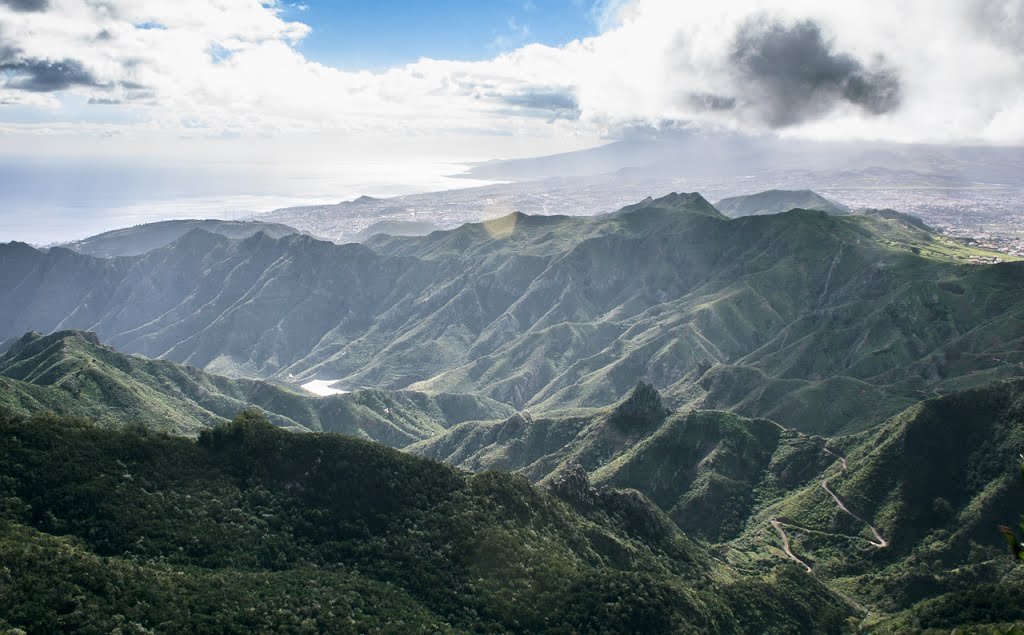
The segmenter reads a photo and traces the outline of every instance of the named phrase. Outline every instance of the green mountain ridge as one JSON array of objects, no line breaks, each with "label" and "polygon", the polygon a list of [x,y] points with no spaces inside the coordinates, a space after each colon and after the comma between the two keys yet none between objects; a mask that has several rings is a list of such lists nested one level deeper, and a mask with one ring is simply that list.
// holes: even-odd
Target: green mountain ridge
[{"label": "green mountain ridge", "polygon": [[[1024,380],[1012,380],[924,401],[870,431],[831,439],[799,433],[764,419],[747,419],[728,412],[682,410],[669,414],[652,388],[643,384],[620,405],[589,413],[551,417],[518,415],[502,422],[464,422],[438,437],[410,446],[409,451],[476,471],[499,469],[514,471],[537,483],[557,483],[576,471],[596,487],[631,488],[644,492],[686,534],[718,546],[730,564],[753,575],[790,559],[873,616],[867,624],[883,632],[908,632],[926,628],[949,629],[969,623],[1024,623],[1024,609],[1013,598],[1024,594],[1024,573],[1008,556],[997,526],[1008,521],[1024,500],[1024,484],[1013,460],[1024,448]],[[639,394],[647,405],[641,417],[630,404]]]},{"label": "green mountain ridge", "polygon": [[[1014,380],[929,400],[911,408],[878,429],[829,442],[837,460],[823,473],[829,492],[821,482],[810,483],[773,502],[767,496],[760,512],[752,515],[744,535],[732,544],[742,553],[762,540],[765,518],[776,517],[792,523],[786,528],[795,553],[813,566],[815,573],[841,591],[896,617],[880,630],[895,632],[921,628],[949,629],[983,605],[994,622],[1024,621],[1024,610],[1014,600],[1000,601],[1024,594],[1023,573],[1005,558],[1004,546],[991,539],[996,527],[1024,501],[1024,491],[1014,459],[1024,447],[1024,381]],[[852,511],[839,510],[832,493]],[[733,563],[747,557],[738,554]]]},{"label": "green mountain ridge", "polygon": [[744,216],[782,213],[794,209],[802,209],[815,210],[835,214],[849,214],[850,208],[842,204],[824,197],[810,190],[770,190],[754,194],[731,197],[719,201],[713,206],[727,217],[734,218]]},{"label": "green mountain ridge", "polygon": [[766,419],[748,419],[729,412],[700,410],[670,410],[652,385],[640,383],[626,400],[615,406],[590,412],[551,416],[521,414],[496,422],[462,422],[436,437],[408,446],[407,451],[479,472],[494,469],[513,471],[543,485],[559,478],[564,471],[581,467],[595,485],[612,485],[643,490],[684,532],[715,542],[737,536],[754,503],[752,492],[778,453],[803,462],[795,472],[810,480],[835,460],[821,453],[825,439],[792,431]]},{"label": "green mountain ridge", "polygon": [[233,239],[244,239],[261,232],[276,239],[293,234],[300,234],[299,230],[284,224],[261,221],[228,221],[212,219],[192,219],[154,222],[106,232],[60,246],[82,254],[105,258],[140,255],[171,243],[191,231],[197,229],[221,235]]},{"label": "green mountain ridge", "polygon": [[[1024,574],[1007,555],[996,525],[1013,521],[1024,494],[1014,457],[1024,450],[1022,263],[976,266],[962,262],[970,253],[897,214],[829,215],[808,210],[727,220],[697,195],[675,195],[596,218],[510,216],[423,237],[376,237],[366,245],[333,245],[304,236],[231,240],[198,230],[139,258],[93,259],[56,248],[46,254],[15,243],[0,248],[0,291],[35,311],[72,309],[64,318],[123,325],[121,337],[160,349],[160,338],[190,333],[167,353],[237,371],[235,353],[255,342],[244,367],[280,368],[269,381],[218,376],[194,367],[118,353],[96,334],[74,330],[9,338],[0,360],[0,455],[0,584],[0,628],[32,624],[108,633],[117,614],[139,627],[172,632],[207,628],[169,598],[183,598],[212,624],[300,630],[302,625],[353,631],[423,625],[443,631],[841,632],[855,627],[878,632],[966,629],[1009,631],[1023,623]],[[316,399],[278,381],[293,370],[302,379],[339,377],[346,387],[390,383],[427,392],[372,390]],[[318,430],[356,435],[454,466],[449,468]],[[287,364],[290,344],[314,339],[313,353]],[[484,397],[444,392],[454,388],[505,398],[521,411]],[[46,411],[97,420],[97,426],[40,414]],[[460,356],[473,361],[414,380]],[[255,406],[263,411],[226,422],[236,411]]]},{"label": "green mountain ridge", "polygon": [[168,246],[134,258],[98,260],[56,248],[44,253],[13,243],[0,248],[0,339],[34,330],[87,329],[120,350],[168,359],[230,376],[339,379],[342,386],[479,394],[532,411],[604,406],[624,397],[639,379],[654,384],[672,405],[733,410],[748,416],[768,416],[788,426],[828,435],[863,429],[928,396],[1022,374],[1023,264],[966,265],[978,253],[899,218],[863,215],[833,216],[808,210],[727,220],[698,194],[676,194],[596,218],[513,215],[422,237],[375,237],[365,245],[334,245],[300,235],[274,240],[262,234],[237,242],[196,230]]},{"label": "green mountain ridge", "polygon": [[197,441],[135,430],[104,430],[73,420],[0,416],[0,628],[91,633],[124,632],[550,632],[780,633],[837,631],[857,612],[813,578],[784,563],[766,576],[740,575],[660,518],[660,513],[635,492],[607,492],[583,500],[588,491],[564,487],[545,494],[515,476],[498,473],[471,475],[375,444],[331,434],[289,434],[248,413],[205,432]]},{"label": "green mountain ridge", "polygon": [[[275,430],[256,413],[203,428],[198,445],[165,434],[182,430],[150,420],[181,410],[180,402],[133,410],[122,405],[121,392],[178,396],[162,379],[172,371],[230,385],[245,383],[155,360],[119,355],[85,332],[25,335],[0,360],[0,403],[7,405],[25,389],[56,391],[87,364],[125,387],[69,399],[71,414],[91,416],[98,403],[108,417],[103,428],[43,413],[31,420],[0,405],[0,455],[0,583],[6,584],[0,617],[9,624],[104,625],[117,613],[143,624],[197,628],[196,618],[172,609],[171,597],[203,605],[203,618],[297,630],[297,621],[331,624],[342,614],[355,624],[413,623],[473,630],[484,624],[517,630],[545,615],[569,631],[654,628],[674,632],[839,632],[857,621],[874,633],[1024,622],[1024,610],[1012,599],[1024,591],[1024,581],[995,528],[1021,506],[1024,488],[1011,458],[1024,449],[1024,380],[1007,381],[922,402],[870,431],[828,439],[728,412],[670,409],[653,386],[641,383],[621,402],[608,408],[535,416],[525,412],[493,421],[462,421],[406,450],[468,469],[489,502],[457,496],[446,505],[416,487],[449,469],[350,438]],[[320,506],[337,499],[395,510],[388,501],[400,482],[419,512],[402,503],[384,542],[359,547],[374,511],[356,524],[342,552],[327,537],[335,523]],[[488,554],[487,568],[450,573],[476,582],[440,594],[411,578],[413,570],[450,571],[424,553],[451,560],[451,551]],[[556,514],[522,482],[494,470],[514,471],[551,491],[573,510]],[[427,530],[432,547],[407,540],[409,521],[422,528],[426,513],[460,520]],[[567,612],[565,606],[601,602],[606,584],[618,608]],[[241,604],[223,603],[203,589],[211,584],[246,598]],[[546,590],[548,575],[573,580],[561,598]],[[345,597],[323,613],[302,608],[329,596]],[[318,582],[299,593],[282,591],[315,571]],[[258,549],[238,550],[248,532],[265,532]],[[98,579],[129,603],[115,607],[109,592],[91,591]],[[275,521],[268,536],[266,518],[298,519],[313,515],[290,528]],[[400,396],[367,390],[381,404],[395,405]],[[363,455],[376,457],[378,474],[359,467]],[[78,607],[71,616],[52,612],[69,602]],[[250,603],[263,608],[245,618],[238,611]],[[179,516],[183,499],[193,511],[186,522]],[[412,394],[413,410],[429,398]],[[343,471],[319,474],[321,464]]]},{"label": "green mountain ridge", "polygon": [[179,434],[196,435],[205,428],[230,420],[238,411],[256,407],[275,425],[299,431],[332,431],[363,437],[398,447],[432,436],[457,423],[467,420],[507,416],[513,409],[483,397],[449,394],[427,395],[417,392],[368,390],[327,397],[315,397],[293,387],[261,381],[221,377],[171,362],[125,355],[101,344],[94,333],[66,331],[44,336],[37,333],[24,334],[0,360],[0,409],[25,415],[49,411],[63,415],[89,418],[105,425],[119,425],[128,422]]}]

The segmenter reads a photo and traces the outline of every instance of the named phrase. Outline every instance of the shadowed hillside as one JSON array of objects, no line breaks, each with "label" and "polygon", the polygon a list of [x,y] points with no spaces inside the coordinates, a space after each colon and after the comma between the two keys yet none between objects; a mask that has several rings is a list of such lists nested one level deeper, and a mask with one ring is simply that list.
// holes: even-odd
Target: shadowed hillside
[{"label": "shadowed hillside", "polygon": [[715,542],[738,536],[758,500],[754,490],[770,472],[786,473],[784,481],[790,488],[809,483],[834,460],[821,450],[826,440],[786,429],[767,419],[748,419],[722,411],[669,411],[651,385],[639,384],[627,399],[612,407],[584,413],[532,417],[522,413],[502,421],[462,423],[439,436],[410,446],[409,451],[476,471],[500,469],[519,473],[536,482],[549,483],[559,479],[565,471],[580,467],[595,484],[639,489],[652,499],[685,532]]},{"label": "shadowed hillside", "polygon": [[1024,608],[1015,599],[1024,594],[1024,580],[996,529],[1022,507],[1024,491],[1016,458],[1024,448],[1024,382],[1017,380],[957,393],[918,404],[873,431],[828,441],[831,466],[802,488],[790,489],[773,503],[768,496],[760,510],[751,516],[743,536],[731,544],[737,551],[728,558],[735,564],[752,562],[751,557],[773,533],[768,520],[781,520],[796,555],[813,567],[816,575],[837,589],[881,613],[896,614],[895,618],[880,625],[883,632],[905,632],[912,629],[950,629],[969,620],[1005,623],[1024,621]]}]

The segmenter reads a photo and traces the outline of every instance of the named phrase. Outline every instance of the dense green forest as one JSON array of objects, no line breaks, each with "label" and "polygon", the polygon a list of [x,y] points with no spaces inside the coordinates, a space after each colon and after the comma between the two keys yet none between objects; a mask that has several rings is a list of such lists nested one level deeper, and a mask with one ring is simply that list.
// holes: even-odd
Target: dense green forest
[{"label": "dense green forest", "polygon": [[103,429],[81,420],[47,416],[2,416],[0,425],[0,625],[37,632],[384,632],[744,632],[838,632],[857,611],[815,579],[784,563],[766,575],[741,575],[684,535],[638,494],[607,492],[589,502],[542,492],[520,477],[497,472],[473,475],[373,443],[331,434],[293,434],[275,427],[255,413],[245,413],[190,440],[136,426],[118,430]]},{"label": "dense green forest", "polygon": [[[0,542],[0,613],[10,626],[106,633],[117,627],[172,632],[185,630],[404,631],[408,626],[441,632],[841,632],[855,628],[888,633],[973,626],[1002,629],[1024,620],[1024,569],[1007,550],[997,529],[1024,501],[1024,486],[1010,450],[1024,444],[1024,382],[1011,382],[922,403],[873,431],[826,440],[723,412],[672,413],[648,385],[614,408],[587,415],[457,425],[441,438],[497,426],[507,449],[482,455],[518,458],[562,425],[579,431],[570,456],[501,465],[537,480],[477,466],[475,474],[349,436],[283,431],[254,410],[205,430],[194,440],[134,423],[112,428],[69,416],[4,414],[0,426],[0,504],[3,532]],[[540,464],[551,470],[537,479]]]}]

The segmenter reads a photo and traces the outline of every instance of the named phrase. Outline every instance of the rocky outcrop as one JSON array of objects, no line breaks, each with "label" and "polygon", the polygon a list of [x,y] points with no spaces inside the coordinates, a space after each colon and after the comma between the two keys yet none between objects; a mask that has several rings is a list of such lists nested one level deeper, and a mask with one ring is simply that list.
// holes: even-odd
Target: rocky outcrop
[{"label": "rocky outcrop", "polygon": [[552,479],[547,487],[550,492],[570,505],[578,512],[584,515],[598,514],[615,523],[630,534],[641,536],[649,540],[662,538],[677,530],[675,525],[642,493],[634,489],[619,489],[604,487],[595,488],[591,484],[586,470],[576,462],[567,466]]},{"label": "rocky outcrop", "polygon": [[629,397],[618,405],[612,412],[609,419],[614,425],[629,428],[645,428],[663,421],[672,411],[665,405],[660,394],[653,385],[640,381]]},{"label": "rocky outcrop", "polygon": [[599,497],[598,491],[590,484],[589,477],[585,469],[577,463],[569,465],[554,477],[548,486],[549,491],[574,507],[590,508],[597,504]]}]

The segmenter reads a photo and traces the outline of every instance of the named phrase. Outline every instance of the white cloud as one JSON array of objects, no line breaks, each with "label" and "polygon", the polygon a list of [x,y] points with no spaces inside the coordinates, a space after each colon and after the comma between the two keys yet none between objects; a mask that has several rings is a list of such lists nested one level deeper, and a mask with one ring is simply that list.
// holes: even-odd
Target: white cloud
[{"label": "white cloud", "polygon": [[[429,136],[514,134],[541,139],[562,138],[567,145],[640,124],[660,126],[691,122],[752,131],[776,128],[781,134],[822,138],[875,138],[910,141],[1024,143],[1024,0],[862,0],[856,3],[815,0],[721,0],[711,3],[670,0],[606,0],[594,6],[602,34],[557,48],[531,44],[482,62],[423,60],[379,73],[342,71],[305,59],[295,46],[310,30],[306,25],[284,19],[278,6],[240,0],[52,0],[46,11],[15,11],[0,4],[0,64],[10,68],[0,101],[44,109],[65,108],[51,94],[18,89],[19,72],[23,86],[62,86],[67,91],[135,114],[138,123],[117,125],[125,135],[166,133],[178,136],[273,135],[330,131],[331,135]],[[69,60],[80,64],[85,74],[56,76],[53,64]],[[795,55],[814,59],[820,72],[799,71],[802,61],[786,62]],[[26,76],[47,70],[50,83],[26,84]],[[90,117],[87,109],[68,112],[68,122]]]},{"label": "white cloud", "polygon": [[[1020,16],[1024,3],[1019,0],[987,1],[943,0],[894,2],[866,0],[854,3],[811,0],[738,0],[703,3],[651,0],[629,4],[629,14],[618,27],[587,43],[591,50],[590,73],[579,81],[581,107],[585,116],[614,123],[636,118],[649,123],[667,120],[700,120],[734,128],[766,129],[764,98],[755,80],[740,73],[736,63],[737,35],[746,24],[767,23],[794,30],[808,20],[818,29],[834,60],[853,60],[869,73],[876,67],[888,68],[899,83],[899,106],[876,114],[845,99],[836,99],[822,112],[785,128],[784,134],[834,138],[861,137],[899,140],[1024,142],[1012,113],[1024,96],[1023,21],[1007,21],[1005,15]],[[716,110],[701,102],[701,95],[735,100],[734,107]],[[808,62],[806,55],[785,68],[788,73]],[[826,97],[817,90],[807,98]]]}]

